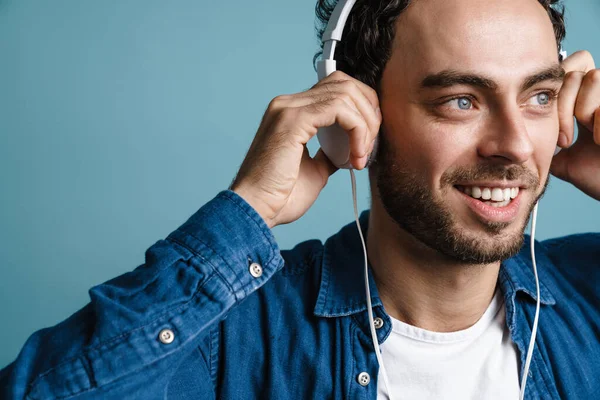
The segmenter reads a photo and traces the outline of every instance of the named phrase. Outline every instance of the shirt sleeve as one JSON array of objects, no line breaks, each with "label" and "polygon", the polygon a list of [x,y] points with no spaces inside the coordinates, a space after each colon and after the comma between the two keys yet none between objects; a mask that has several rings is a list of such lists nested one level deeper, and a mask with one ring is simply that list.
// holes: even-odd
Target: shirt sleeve
[{"label": "shirt sleeve", "polygon": [[91,301],[82,309],[58,325],[38,331],[29,338],[15,361],[0,372],[0,399],[46,399],[79,397],[92,398],[131,398],[132,393],[147,393],[146,398],[163,398],[171,375],[178,365],[212,328],[221,321],[230,309],[260,287],[283,266],[283,259],[270,229],[252,207],[232,191],[223,191],[205,205],[177,230],[147,250],[144,264],[134,270],[93,288],[89,292]]}]

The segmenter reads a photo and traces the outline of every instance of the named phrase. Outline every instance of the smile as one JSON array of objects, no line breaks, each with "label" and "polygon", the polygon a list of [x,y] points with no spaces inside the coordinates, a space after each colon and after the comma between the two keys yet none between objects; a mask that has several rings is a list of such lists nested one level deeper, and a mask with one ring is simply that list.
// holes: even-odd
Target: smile
[{"label": "smile", "polygon": [[517,186],[500,187],[484,186],[476,186],[458,185],[453,187],[460,193],[461,197],[480,220],[484,222],[499,222],[506,223],[514,221],[519,214],[521,195],[524,192]]}]

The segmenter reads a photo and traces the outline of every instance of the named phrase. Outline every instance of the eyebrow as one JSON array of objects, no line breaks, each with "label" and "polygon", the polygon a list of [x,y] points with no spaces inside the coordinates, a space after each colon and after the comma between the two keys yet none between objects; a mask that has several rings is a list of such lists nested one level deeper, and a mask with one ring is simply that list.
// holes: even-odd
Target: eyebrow
[{"label": "eyebrow", "polygon": [[[476,87],[494,91],[498,89],[497,83],[485,76],[475,74],[463,73],[451,69],[445,70],[438,73],[428,75],[421,81],[421,88],[445,88],[457,85],[464,85]],[[546,81],[551,81],[562,82],[565,75],[564,70],[558,63],[533,74],[525,78],[521,86],[521,91],[524,91],[539,83]]]},{"label": "eyebrow", "polygon": [[526,78],[523,82],[521,87],[521,91],[524,91],[534,86],[539,83],[547,81],[563,82],[565,75],[565,71],[561,65],[557,64],[552,66],[530,76]]},{"label": "eyebrow", "polygon": [[497,89],[497,84],[491,79],[478,75],[461,73],[455,70],[443,70],[441,72],[429,75],[424,78],[421,83],[421,88],[445,88],[457,85],[463,85],[479,87],[486,89],[493,90]]}]

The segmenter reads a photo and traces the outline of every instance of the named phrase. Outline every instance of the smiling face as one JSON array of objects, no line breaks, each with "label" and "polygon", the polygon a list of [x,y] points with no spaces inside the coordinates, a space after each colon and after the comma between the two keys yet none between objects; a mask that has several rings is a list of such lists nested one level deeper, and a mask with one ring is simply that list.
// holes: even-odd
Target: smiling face
[{"label": "smiling face", "polygon": [[510,257],[521,248],[524,229],[533,206],[544,190],[559,131],[556,98],[562,79],[553,27],[547,13],[537,0],[416,0],[399,16],[391,57],[382,75],[380,97],[383,121],[378,158],[371,177],[385,210],[398,225],[425,244],[447,256],[469,263],[488,263]]}]

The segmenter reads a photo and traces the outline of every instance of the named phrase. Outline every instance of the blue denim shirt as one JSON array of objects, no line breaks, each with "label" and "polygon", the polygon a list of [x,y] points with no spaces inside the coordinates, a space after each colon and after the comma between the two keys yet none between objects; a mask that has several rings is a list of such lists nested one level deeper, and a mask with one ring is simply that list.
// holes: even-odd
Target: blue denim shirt
[{"label": "blue denim shirt", "polygon": [[[91,303],[58,325],[33,333],[14,362],[0,372],[0,398],[5,399],[337,399],[376,399],[378,367],[370,336],[364,296],[362,246],[353,222],[322,244],[317,239],[305,242],[288,251],[280,251],[268,226],[244,200],[231,191],[224,191],[204,206],[181,227],[148,249],[145,263],[133,271],[90,289]],[[540,324],[525,399],[600,399],[600,234],[580,234],[538,243],[536,248],[541,290]],[[535,283],[527,244],[520,254],[502,263],[498,280],[506,303],[506,322],[519,352],[521,374],[535,310]],[[384,343],[392,327],[371,279],[374,313],[385,321],[378,331],[379,340]],[[356,379],[363,371],[371,375],[370,383],[363,387]],[[173,331],[173,342],[159,339],[164,328]],[[367,230],[368,212],[361,215],[363,229]]]}]

